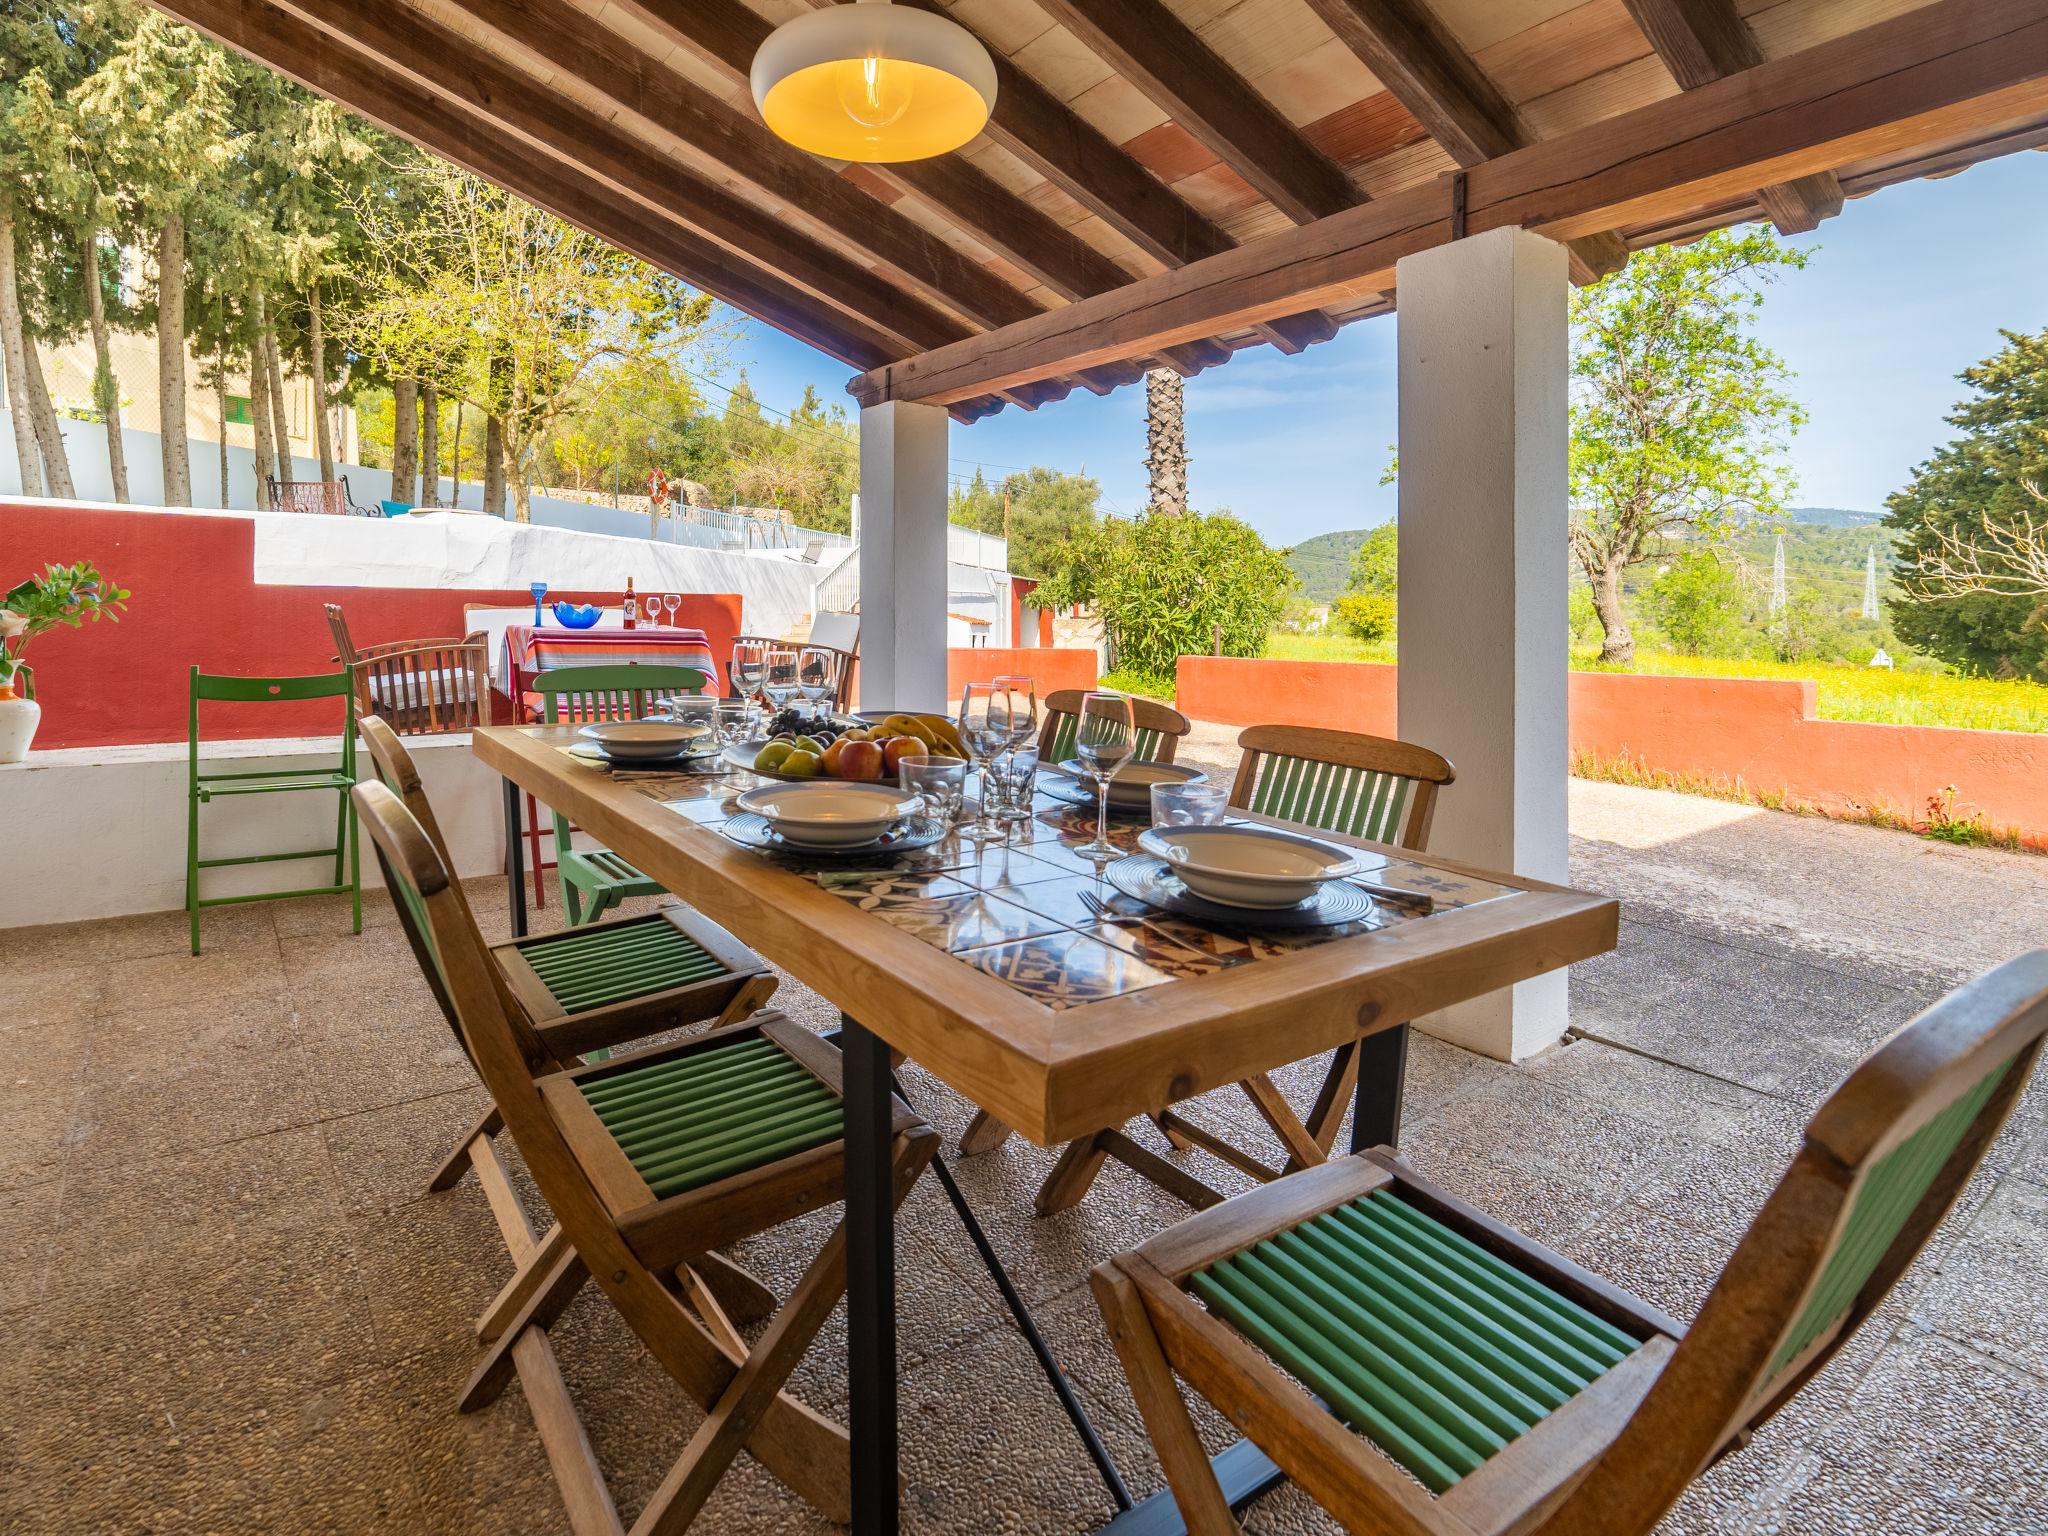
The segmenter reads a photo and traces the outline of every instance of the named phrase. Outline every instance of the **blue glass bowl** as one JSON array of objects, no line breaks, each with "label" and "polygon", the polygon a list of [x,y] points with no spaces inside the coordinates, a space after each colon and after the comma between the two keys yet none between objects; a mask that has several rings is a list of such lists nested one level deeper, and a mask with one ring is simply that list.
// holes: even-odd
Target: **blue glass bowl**
[{"label": "blue glass bowl", "polygon": [[555,617],[562,626],[569,629],[587,629],[596,625],[602,616],[602,608],[592,605],[557,602],[549,606]]}]

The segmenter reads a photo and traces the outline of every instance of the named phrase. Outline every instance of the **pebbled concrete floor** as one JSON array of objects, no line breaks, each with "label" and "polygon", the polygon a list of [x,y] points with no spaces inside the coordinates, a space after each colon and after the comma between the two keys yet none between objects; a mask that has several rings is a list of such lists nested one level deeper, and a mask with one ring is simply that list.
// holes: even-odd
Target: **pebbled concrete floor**
[{"label": "pebbled concrete floor", "polygon": [[[315,901],[210,913],[204,957],[184,954],[181,914],[8,933],[0,982],[0,1531],[555,1533],[567,1525],[518,1389],[472,1418],[451,1409],[472,1360],[470,1324],[509,1271],[476,1186],[425,1198],[421,1182],[482,1101],[380,896],[356,939],[333,903]],[[1574,879],[1624,900],[1622,948],[1574,972],[1574,1040],[1516,1068],[1418,1039],[1410,1072],[1404,1149],[1424,1171],[1683,1317],[1694,1311],[1818,1100],[1857,1055],[1957,979],[2048,934],[2048,860],[1928,844],[1905,836],[1609,785],[1573,784]],[[2042,1532],[2048,1511],[2048,1091],[2036,1085],[1932,1251],[1844,1356],[1747,1449],[1709,1474],[1666,1523],[1682,1533]],[[935,1533],[1086,1532],[1110,1507],[932,1181],[906,1208],[901,1252],[906,1529]],[[1175,1221],[1183,1208],[1114,1165],[1082,1209],[1042,1222],[1028,1202],[1052,1155],[1015,1142],[957,1166],[964,1185],[1134,1485],[1158,1476],[1082,1279],[1089,1264]],[[557,1350],[629,1521],[699,1419],[592,1292],[555,1329]],[[831,1530],[745,1459],[716,1493],[699,1529],[728,1536]],[[792,1282],[830,1217],[750,1243],[745,1256],[778,1287]],[[836,1319],[796,1379],[798,1394],[827,1411],[843,1407],[843,1327]],[[1302,1497],[1283,1489],[1252,1508],[1247,1528],[1263,1534],[1332,1530]],[[953,1142],[968,1106],[915,1069],[907,1085]],[[785,983],[778,1006],[822,1027],[835,1017],[821,998]],[[1216,1094],[1197,1111],[1256,1136],[1243,1104]],[[1186,755],[1223,766],[1232,733],[1204,729]],[[503,924],[502,882],[475,882],[485,921]]]}]

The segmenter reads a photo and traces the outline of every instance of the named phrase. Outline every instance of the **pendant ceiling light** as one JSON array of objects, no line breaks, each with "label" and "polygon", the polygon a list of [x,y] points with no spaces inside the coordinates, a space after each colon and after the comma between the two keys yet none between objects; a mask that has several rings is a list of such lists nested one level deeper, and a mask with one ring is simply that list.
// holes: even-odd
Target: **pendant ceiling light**
[{"label": "pendant ceiling light", "polygon": [[995,68],[986,50],[970,32],[942,16],[877,0],[859,0],[810,12],[777,28],[758,48],[751,70],[752,93],[765,123],[779,137],[809,152],[844,161],[900,162],[942,155],[969,142],[985,126],[996,97]]}]

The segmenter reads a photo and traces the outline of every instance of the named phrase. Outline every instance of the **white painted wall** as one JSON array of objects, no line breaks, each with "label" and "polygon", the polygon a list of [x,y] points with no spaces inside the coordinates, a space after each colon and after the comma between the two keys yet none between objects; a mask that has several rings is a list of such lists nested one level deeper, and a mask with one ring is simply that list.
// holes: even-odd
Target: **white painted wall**
[{"label": "white painted wall", "polygon": [[[1526,231],[1502,228],[1404,259],[1398,264],[1399,586],[1399,725],[1402,736],[1444,754],[1457,771],[1435,814],[1431,852],[1560,884],[1567,878],[1567,607],[1568,285],[1565,247]],[[1559,1040],[1566,1026],[1566,974],[1561,970],[1434,1016],[1425,1026],[1471,1048],[1517,1060]]]},{"label": "white painted wall", "polygon": [[948,532],[947,513],[949,419],[943,407],[907,402],[889,402],[862,408],[860,423],[860,541],[858,560],[862,606],[862,700],[883,707],[914,708],[941,707],[949,694],[945,648]]},{"label": "white painted wall", "polygon": [[[0,766],[0,826],[7,827],[7,869],[0,881],[0,929],[177,909],[184,906],[188,759],[182,743],[38,751],[24,764]],[[472,754],[467,733],[407,739],[461,875],[497,873],[504,866],[501,780]],[[233,797],[201,809],[203,857],[328,846],[334,838],[335,797],[310,793]],[[330,766],[339,759],[337,742],[246,741],[209,744],[201,759],[213,772]],[[327,883],[332,864],[311,861],[206,871],[201,890],[216,895]],[[363,876],[366,888],[381,885],[373,851],[364,847]]]}]

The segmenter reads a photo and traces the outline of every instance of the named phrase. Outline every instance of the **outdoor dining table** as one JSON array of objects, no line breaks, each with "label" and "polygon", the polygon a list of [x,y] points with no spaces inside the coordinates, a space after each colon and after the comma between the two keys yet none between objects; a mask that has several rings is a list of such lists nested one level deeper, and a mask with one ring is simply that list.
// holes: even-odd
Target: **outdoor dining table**
[{"label": "outdoor dining table", "polygon": [[700,628],[662,625],[643,621],[628,631],[619,609],[605,608],[596,624],[583,630],[569,629],[550,617],[536,626],[532,606],[504,609],[472,608],[466,614],[470,627],[487,635],[491,683],[526,712],[523,719],[538,719],[536,698],[520,703],[528,680],[540,671],[564,667],[634,663],[698,667],[707,673],[709,692],[722,692],[722,677],[708,635]]},{"label": "outdoor dining table", "polygon": [[[496,726],[472,734],[476,755],[504,777],[508,827],[516,827],[518,795],[532,792],[842,1010],[853,1531],[874,1536],[898,1529],[894,1218],[887,1182],[893,1048],[1040,1146],[1059,1145],[1221,1086],[1361,1040],[1353,1147],[1396,1143],[1409,1020],[1613,949],[1619,914],[1613,899],[1356,840],[1315,835],[1368,850],[1366,878],[1430,895],[1430,911],[1378,903],[1367,917],[1341,927],[1280,934],[1146,914],[1075,850],[1094,832],[1093,812],[1041,788],[1034,815],[1006,843],[978,845],[954,836],[924,852],[878,861],[764,855],[722,835],[734,795],[762,780],[744,771],[621,775],[573,752],[573,728]],[[1242,1442],[1217,1460],[1226,1490],[1238,1503],[1278,1477],[1268,1461]],[[1105,1527],[1123,1534],[1182,1531],[1169,1494],[1157,1494]],[[514,933],[526,927],[517,853],[509,882]]]}]

